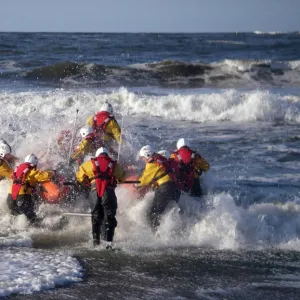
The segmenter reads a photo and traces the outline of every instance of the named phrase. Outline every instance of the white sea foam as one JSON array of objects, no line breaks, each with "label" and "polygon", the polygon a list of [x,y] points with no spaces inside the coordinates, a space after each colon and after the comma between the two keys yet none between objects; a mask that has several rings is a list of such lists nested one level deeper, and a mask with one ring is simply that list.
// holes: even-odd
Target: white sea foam
[{"label": "white sea foam", "polygon": [[[226,121],[247,123],[248,122],[281,120],[300,123],[300,103],[288,101],[281,95],[262,90],[243,92],[233,90],[226,90],[219,92],[209,93],[173,94],[160,96],[139,94],[124,89],[120,89],[110,93],[102,93],[94,91],[69,91],[59,90],[52,92],[2,93],[0,99],[3,108],[0,115],[2,127],[12,145],[18,144],[18,149],[25,149],[29,151],[33,151],[50,143],[50,139],[58,134],[60,130],[73,127],[73,123],[75,116],[75,109],[80,108],[78,124],[84,124],[86,118],[99,109],[104,101],[111,101],[118,113],[131,115],[161,117],[172,120],[187,120],[199,122],[213,122]],[[48,156],[48,148],[46,154],[43,148],[43,156]],[[47,135],[41,134],[47,131]]]},{"label": "white sea foam", "polygon": [[212,247],[216,249],[266,249],[270,247],[277,247],[287,249],[296,249],[299,242],[297,238],[300,231],[300,205],[293,202],[288,202],[284,204],[265,203],[252,205],[248,208],[236,206],[234,199],[227,193],[223,193],[205,196],[206,205],[186,195],[181,196],[179,207],[177,205],[171,206],[164,216],[156,233],[151,232],[145,216],[147,210],[153,198],[153,194],[148,194],[144,200],[131,199],[129,203],[122,191],[118,189],[119,207],[119,214],[118,218],[120,227],[116,234],[116,241],[125,247],[154,247],[177,246],[193,246]]},{"label": "white sea foam", "polygon": [[285,34],[288,32],[282,31],[272,31],[268,32],[260,31],[254,31],[255,34],[260,35],[278,35]]},{"label": "white sea foam", "polygon": [[3,60],[5,61],[0,61],[0,72],[1,70],[1,69],[7,71],[7,70],[10,71],[16,71],[21,69],[22,68],[18,67],[17,62],[8,60]]},{"label": "white sea foam", "polygon": [[83,272],[82,268],[77,259],[65,254],[53,254],[30,250],[31,251],[11,249],[7,250],[0,250],[0,297],[2,297],[17,293],[26,294],[52,288],[74,282],[78,282],[82,280]]}]

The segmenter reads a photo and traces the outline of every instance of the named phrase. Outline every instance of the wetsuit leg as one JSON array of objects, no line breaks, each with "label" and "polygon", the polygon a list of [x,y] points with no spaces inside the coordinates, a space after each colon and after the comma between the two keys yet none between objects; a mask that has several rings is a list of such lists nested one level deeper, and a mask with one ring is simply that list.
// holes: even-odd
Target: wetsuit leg
[{"label": "wetsuit leg", "polygon": [[23,195],[19,195],[17,198],[17,204],[19,207],[21,213],[25,214],[29,221],[32,225],[38,226],[40,222],[38,220],[35,210],[34,202],[31,196],[32,195],[25,194]]},{"label": "wetsuit leg", "polygon": [[102,203],[104,210],[105,226],[105,230],[104,239],[109,242],[112,242],[113,240],[115,229],[117,226],[116,214],[117,210],[117,200],[114,189],[110,188],[107,188],[102,198]]},{"label": "wetsuit leg", "polygon": [[103,219],[103,207],[101,201],[101,199],[98,195],[96,190],[92,190],[89,195],[90,206],[91,210],[91,218],[92,226],[93,242],[94,246],[99,245],[100,243],[100,234],[101,226]]},{"label": "wetsuit leg", "polygon": [[190,191],[190,196],[194,197],[198,197],[202,196],[202,190],[200,184],[200,180],[196,178],[194,178],[194,180],[193,185]]},{"label": "wetsuit leg", "polygon": [[11,194],[8,194],[7,199],[7,204],[10,211],[12,215],[19,215],[20,213],[19,209],[17,205],[17,201],[12,199],[12,198]]},{"label": "wetsuit leg", "polygon": [[160,223],[162,215],[164,212],[166,208],[171,201],[178,201],[178,193],[176,185],[174,182],[167,182],[159,187],[156,191],[155,194],[154,199],[149,211],[148,216],[151,228],[154,230],[156,230]]}]

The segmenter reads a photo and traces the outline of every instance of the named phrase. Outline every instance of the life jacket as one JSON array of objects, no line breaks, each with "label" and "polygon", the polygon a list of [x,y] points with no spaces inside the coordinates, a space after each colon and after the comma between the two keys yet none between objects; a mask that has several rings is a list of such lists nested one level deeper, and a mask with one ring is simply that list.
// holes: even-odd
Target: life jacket
[{"label": "life jacket", "polygon": [[200,157],[199,156],[196,152],[187,147],[183,147],[178,150],[178,151],[174,152],[175,158],[175,160],[179,162],[179,176],[178,180],[180,188],[184,191],[188,191],[192,188],[194,180],[195,166],[195,160],[196,156]]},{"label": "life jacket", "polygon": [[30,187],[29,182],[28,184],[25,180],[26,176],[30,170],[31,170],[35,167],[32,164],[28,163],[24,163],[17,167],[17,168],[12,175],[13,182],[12,187],[12,199],[15,200],[17,199],[17,195],[18,196],[22,185],[25,186],[24,190],[25,190]]},{"label": "life jacket", "polygon": [[169,175],[174,182],[174,178],[172,177],[170,165],[168,159],[163,156],[159,154],[156,153],[152,155],[152,157],[147,161],[150,163],[154,163],[163,168],[164,172],[160,175],[157,176],[152,179],[151,186],[155,188],[156,188],[160,185],[158,185],[158,180],[159,180],[167,175]]},{"label": "life jacket", "polygon": [[107,187],[115,187],[116,185],[116,179],[113,175],[115,169],[116,163],[116,161],[105,155],[101,155],[97,157],[94,159],[93,157],[91,160],[93,166],[93,170],[94,176],[92,179],[95,179],[95,182],[98,196],[102,198],[104,194]]},{"label": "life jacket", "polygon": [[109,122],[113,119],[115,118],[109,114],[110,113],[104,111],[100,111],[94,115],[93,120],[92,127],[97,137],[101,136],[105,132]]}]

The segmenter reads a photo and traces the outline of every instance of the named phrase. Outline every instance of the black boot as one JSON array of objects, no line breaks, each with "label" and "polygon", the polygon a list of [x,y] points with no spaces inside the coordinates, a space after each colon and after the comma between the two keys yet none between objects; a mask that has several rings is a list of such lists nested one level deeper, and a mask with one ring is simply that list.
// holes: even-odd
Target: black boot
[{"label": "black boot", "polygon": [[94,233],[93,234],[93,246],[95,247],[99,245],[100,245],[100,234]]}]

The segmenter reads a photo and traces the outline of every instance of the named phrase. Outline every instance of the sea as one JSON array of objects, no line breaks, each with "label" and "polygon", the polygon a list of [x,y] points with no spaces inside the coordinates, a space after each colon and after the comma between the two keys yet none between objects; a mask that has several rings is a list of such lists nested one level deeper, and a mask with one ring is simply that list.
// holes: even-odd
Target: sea
[{"label": "sea", "polygon": [[24,216],[12,217],[5,202],[11,181],[3,179],[0,183],[0,298],[21,300],[54,299],[171,299],[175,300],[196,299],[219,300],[278,299],[300,299],[300,36],[300,32],[204,33],[195,34],[181,33],[35,33],[1,32],[0,37],[0,103],[1,137],[8,142],[21,162],[27,154],[34,153],[39,157],[39,169],[56,169],[56,164],[67,164],[66,157],[57,151],[57,138],[64,129],[74,132],[74,143],[78,142],[78,129],[107,101],[113,105],[116,118],[122,128],[124,141],[118,149],[123,160],[142,168],[141,162],[136,160],[136,154],[143,145],[150,144],[156,149],[175,150],[177,140],[182,137],[210,163],[211,169],[200,177],[204,195],[200,198],[194,198],[182,193],[179,203],[168,208],[157,231],[150,230],[145,214],[153,198],[152,190],[140,199],[125,184],[117,186],[118,208],[118,225],[115,236],[116,251],[107,251],[104,246],[92,248],[90,217],[71,216],[63,227],[55,225],[66,211],[84,212],[88,206],[87,199],[83,198],[63,207],[57,204],[41,203],[36,210],[45,225],[41,228],[30,227]]}]

